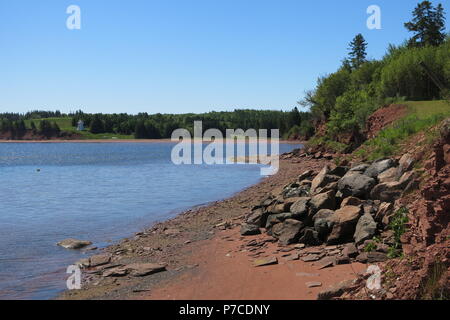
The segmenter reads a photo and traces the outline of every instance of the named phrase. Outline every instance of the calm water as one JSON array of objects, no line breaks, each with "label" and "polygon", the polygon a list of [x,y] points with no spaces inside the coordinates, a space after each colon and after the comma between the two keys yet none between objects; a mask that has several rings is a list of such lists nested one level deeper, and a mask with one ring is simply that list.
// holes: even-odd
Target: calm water
[{"label": "calm water", "polygon": [[[80,252],[66,250],[56,246],[56,242],[71,237],[93,241],[95,246],[102,247],[150,226],[153,222],[165,220],[190,207],[225,198],[261,180],[259,165],[216,165],[174,166],[170,160],[172,143],[128,144],[118,143],[96,144],[69,143],[65,144],[34,144],[0,144],[0,299],[47,299],[53,297],[65,288],[65,267],[86,256]],[[281,144],[279,152],[286,152],[300,146]]]}]

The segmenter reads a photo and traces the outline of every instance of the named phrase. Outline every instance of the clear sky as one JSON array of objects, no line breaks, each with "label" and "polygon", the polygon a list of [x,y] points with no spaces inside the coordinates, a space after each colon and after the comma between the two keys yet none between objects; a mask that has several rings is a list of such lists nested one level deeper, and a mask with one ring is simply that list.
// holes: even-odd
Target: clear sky
[{"label": "clear sky", "polygon": [[[23,112],[33,109],[58,109],[65,112],[81,108],[86,112],[171,113],[204,112],[214,110],[232,110],[236,108],[291,109],[302,96],[305,90],[313,88],[317,77],[335,70],[347,52],[348,44],[357,33],[362,33],[369,43],[368,52],[371,58],[380,58],[389,43],[399,44],[409,36],[402,24],[410,19],[410,15],[418,0],[271,0],[127,0],[0,0],[0,112]],[[369,30],[366,26],[368,5],[380,5],[382,16],[382,30]],[[81,10],[81,30],[69,30],[66,26],[68,5],[78,5]],[[446,10],[450,12],[449,0],[442,0]]]}]

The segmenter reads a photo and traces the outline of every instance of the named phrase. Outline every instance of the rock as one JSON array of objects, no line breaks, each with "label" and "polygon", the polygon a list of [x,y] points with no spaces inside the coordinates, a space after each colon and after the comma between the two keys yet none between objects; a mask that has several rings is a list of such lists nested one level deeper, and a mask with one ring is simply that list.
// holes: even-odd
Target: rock
[{"label": "rock", "polygon": [[125,266],[124,268],[129,271],[131,275],[137,277],[141,277],[156,273],[161,272],[166,270],[166,265],[164,264],[148,263],[135,263]]},{"label": "rock", "polygon": [[378,210],[375,216],[375,220],[378,222],[382,222],[383,218],[391,214],[394,208],[394,204],[392,203],[386,202],[382,202],[380,205]]},{"label": "rock", "polygon": [[347,256],[343,256],[341,257],[337,257],[335,262],[337,266],[338,265],[342,265],[349,264],[350,262],[350,258]]},{"label": "rock", "polygon": [[126,269],[122,267],[115,267],[117,268],[112,268],[104,270],[102,274],[103,277],[122,277],[127,275],[129,271]]},{"label": "rock", "polygon": [[260,227],[264,227],[265,226],[267,222],[268,212],[267,212],[261,208],[256,208],[258,209],[253,210],[251,214],[246,218],[246,222],[250,224],[256,225]]},{"label": "rock", "polygon": [[296,201],[290,208],[290,212],[292,213],[292,217],[295,219],[299,219],[300,220],[308,216],[309,207],[309,203],[311,199],[312,198],[307,197],[303,197]]},{"label": "rock", "polygon": [[355,242],[357,245],[364,242],[365,240],[372,239],[376,232],[377,228],[377,224],[374,220],[372,216],[369,214],[364,214],[359,220],[356,226],[356,229],[354,235]]},{"label": "rock", "polygon": [[359,198],[353,197],[348,197],[344,199],[341,204],[341,208],[349,205],[354,206],[358,206],[362,204],[362,202]]},{"label": "rock", "polygon": [[309,228],[305,228],[303,231],[303,235],[299,238],[298,242],[307,245],[313,246],[320,245],[321,243],[321,241],[319,239],[319,234],[316,230]]},{"label": "rock", "polygon": [[292,254],[286,257],[286,261],[295,261],[300,259],[300,257],[298,253],[293,253],[295,254]]},{"label": "rock", "polygon": [[318,300],[330,300],[330,299],[339,297],[354,286],[354,280],[347,280],[339,283],[330,287],[323,291],[318,294]]},{"label": "rock", "polygon": [[104,265],[109,263],[112,257],[106,254],[101,254],[103,255],[95,255],[89,258],[89,265],[90,267],[94,267]]},{"label": "rock", "polygon": [[399,182],[402,186],[404,188],[414,179],[415,175],[416,174],[412,171],[409,171],[404,173],[399,180]]},{"label": "rock", "polygon": [[282,222],[287,219],[291,217],[293,215],[290,213],[283,213],[279,214],[272,214],[268,216],[265,228],[268,229],[272,228],[272,226]]},{"label": "rock", "polygon": [[259,226],[253,224],[245,223],[241,226],[240,234],[243,236],[248,236],[260,234],[261,232],[259,228]]},{"label": "rock", "polygon": [[372,165],[368,167],[364,173],[364,174],[370,177],[375,178],[385,171],[395,166],[395,164],[394,160],[390,159],[383,159],[381,160],[375,161]]},{"label": "rock", "polygon": [[335,168],[330,170],[328,174],[333,176],[337,176],[342,177],[349,171],[349,169],[348,167],[340,166],[335,167]]},{"label": "rock", "polygon": [[309,255],[302,257],[301,260],[305,262],[311,262],[318,261],[320,258],[320,256],[316,254],[309,254]]},{"label": "rock", "polygon": [[317,264],[319,268],[319,270],[324,269],[330,267],[331,267],[335,264],[336,260],[334,257],[324,257],[324,258],[320,260]]},{"label": "rock", "polygon": [[311,194],[313,194],[317,188],[325,186],[328,182],[325,180],[328,173],[330,169],[328,165],[326,165],[312,181],[311,190]]},{"label": "rock", "polygon": [[171,236],[180,234],[182,232],[179,229],[171,228],[164,230],[163,234],[164,233],[166,235]]},{"label": "rock", "polygon": [[285,245],[291,244],[297,242],[300,236],[302,230],[304,226],[302,222],[296,220],[290,219],[286,219],[283,223],[277,224],[272,228],[272,235],[279,240],[280,244]]},{"label": "rock", "polygon": [[334,215],[334,211],[327,209],[322,209],[314,215],[313,220],[314,225],[314,229],[318,232],[318,237],[323,240],[330,232],[331,231],[334,224],[333,215]]},{"label": "rock", "polygon": [[397,180],[398,176],[398,168],[393,167],[389,169],[378,175],[377,179],[379,182],[380,183],[392,182]]},{"label": "rock", "polygon": [[259,267],[273,265],[278,264],[278,259],[275,257],[270,257],[268,258],[264,258],[258,259],[253,262],[253,266],[255,267]]},{"label": "rock", "polygon": [[415,161],[414,157],[411,154],[407,153],[400,158],[399,162],[399,166],[397,172],[397,177],[399,177],[404,173],[412,169],[414,165]]},{"label": "rock", "polygon": [[381,183],[375,186],[372,190],[370,194],[371,198],[375,200],[380,200],[384,202],[393,202],[401,196],[403,187],[404,187],[403,183],[397,182],[388,182],[386,183]]},{"label": "rock", "polygon": [[348,172],[343,178],[339,180],[338,185],[338,190],[342,193],[344,197],[355,196],[353,197],[367,198],[371,190],[376,183],[374,178],[372,178],[357,172]]},{"label": "rock", "polygon": [[360,254],[359,254],[356,259],[358,262],[365,263],[370,263],[383,262],[389,259],[385,253],[377,252],[364,252]]},{"label": "rock", "polygon": [[354,167],[349,170],[349,172],[356,172],[363,173],[371,166],[368,164],[361,164],[359,165]]},{"label": "rock", "polygon": [[310,208],[312,209],[313,213],[317,212],[323,209],[328,209],[333,210],[337,207],[336,206],[335,192],[331,190],[325,193],[318,194],[311,198],[310,203]]},{"label": "rock", "polygon": [[358,255],[358,251],[355,245],[356,244],[350,243],[348,244],[346,244],[342,252],[343,256],[349,257],[350,258],[354,258]]},{"label": "rock", "polygon": [[313,176],[314,172],[313,170],[308,170],[306,171],[300,175],[299,174],[298,181],[300,182],[306,179],[310,179]]},{"label": "rock", "polygon": [[81,268],[86,268],[90,266],[90,262],[88,258],[85,258],[81,259],[74,264],[78,266]]},{"label": "rock", "polygon": [[308,288],[310,288],[321,287],[322,285],[322,283],[320,282],[307,282],[305,283]]},{"label": "rock", "polygon": [[361,212],[361,207],[355,206],[347,206],[335,211],[333,217],[334,223],[332,231],[327,240],[327,244],[338,244],[352,239],[355,231],[356,225],[359,219]]},{"label": "rock", "polygon": [[79,240],[70,238],[61,241],[56,244],[66,249],[80,249],[88,246],[92,244],[93,243],[89,241]]}]

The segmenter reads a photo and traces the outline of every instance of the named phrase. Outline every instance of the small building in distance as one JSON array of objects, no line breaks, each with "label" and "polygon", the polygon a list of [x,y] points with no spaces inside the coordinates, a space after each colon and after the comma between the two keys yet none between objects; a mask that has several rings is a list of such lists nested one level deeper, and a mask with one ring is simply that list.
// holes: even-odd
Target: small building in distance
[{"label": "small building in distance", "polygon": [[85,127],[84,129],[84,123],[81,119],[80,121],[79,119],[77,127],[77,131],[84,131]]}]

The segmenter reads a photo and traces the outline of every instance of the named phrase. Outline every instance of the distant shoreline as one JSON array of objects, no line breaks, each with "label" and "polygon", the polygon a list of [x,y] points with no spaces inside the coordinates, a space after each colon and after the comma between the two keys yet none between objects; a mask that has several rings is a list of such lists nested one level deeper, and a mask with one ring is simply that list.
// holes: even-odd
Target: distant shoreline
[{"label": "distant shoreline", "polygon": [[[63,140],[55,139],[53,140],[0,140],[0,144],[5,143],[178,143],[169,139],[93,139],[91,140],[87,139]],[[281,140],[278,142],[285,144],[304,144],[306,141],[290,140]],[[207,143],[211,141],[209,141],[203,141]],[[270,142],[270,139],[266,141]]]}]

